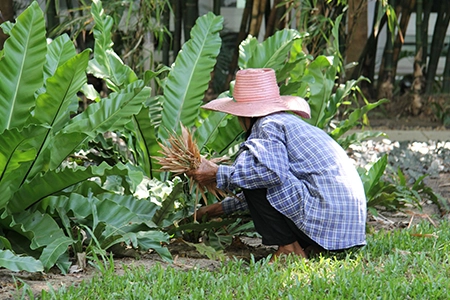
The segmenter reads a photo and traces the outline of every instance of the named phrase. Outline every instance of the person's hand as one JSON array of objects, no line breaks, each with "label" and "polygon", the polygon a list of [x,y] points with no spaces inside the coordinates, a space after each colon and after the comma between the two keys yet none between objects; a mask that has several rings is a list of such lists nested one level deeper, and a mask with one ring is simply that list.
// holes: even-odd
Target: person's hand
[{"label": "person's hand", "polygon": [[199,167],[197,169],[189,171],[185,174],[187,175],[193,179],[199,184],[203,186],[214,184],[216,181],[216,174],[218,169],[218,165],[210,161],[203,157],[202,158],[201,163]]},{"label": "person's hand", "polygon": [[210,204],[210,205],[203,206],[196,211],[196,220],[200,223],[205,215],[207,220],[221,215],[225,213],[224,212],[221,203],[217,202],[219,203]]}]

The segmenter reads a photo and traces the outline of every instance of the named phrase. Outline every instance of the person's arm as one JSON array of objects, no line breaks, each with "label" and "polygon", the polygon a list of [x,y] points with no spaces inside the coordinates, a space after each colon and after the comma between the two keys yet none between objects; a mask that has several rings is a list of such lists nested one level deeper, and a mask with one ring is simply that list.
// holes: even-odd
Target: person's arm
[{"label": "person's arm", "polygon": [[216,173],[217,187],[223,190],[233,190],[237,188],[246,189],[255,189],[276,187],[286,181],[289,174],[289,161],[285,138],[284,130],[280,122],[274,122],[261,120],[252,127],[252,133],[248,139],[241,145],[240,152],[232,165],[220,165]]},{"label": "person's arm", "polygon": [[208,220],[212,218],[217,217],[224,214],[223,208],[220,202],[212,204],[204,206],[203,206],[197,210],[196,215],[196,220],[199,222],[203,220],[204,216],[206,216],[206,220]]},{"label": "person's arm", "polygon": [[248,209],[247,201],[246,203],[243,193],[239,193],[237,197],[227,197],[220,202],[205,206],[198,209],[196,214],[197,218],[197,221],[201,221],[206,214],[206,219],[210,219],[222,215],[228,215],[238,211],[244,211]]},{"label": "person's arm", "polygon": [[248,206],[243,193],[242,192],[234,197],[227,197],[221,201],[221,203],[222,209],[224,214],[231,214],[238,211],[243,211],[248,210]]}]

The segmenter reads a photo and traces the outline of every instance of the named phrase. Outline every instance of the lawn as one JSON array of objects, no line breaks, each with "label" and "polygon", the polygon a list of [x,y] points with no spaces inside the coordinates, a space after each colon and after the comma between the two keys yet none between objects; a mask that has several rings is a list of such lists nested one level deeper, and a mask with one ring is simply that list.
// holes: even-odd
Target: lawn
[{"label": "lawn", "polygon": [[368,235],[368,245],[358,251],[334,256],[322,256],[308,260],[292,257],[269,264],[268,259],[247,261],[234,259],[222,262],[215,270],[207,270],[199,267],[184,271],[167,264],[157,264],[149,268],[141,266],[124,266],[124,275],[117,275],[112,259],[109,266],[99,263],[100,272],[89,281],[85,281],[80,284],[42,292],[38,295],[33,295],[25,286],[20,291],[22,298],[49,299],[448,299],[450,294],[450,222],[442,221],[436,226],[425,220],[419,224],[409,228],[378,232]]}]

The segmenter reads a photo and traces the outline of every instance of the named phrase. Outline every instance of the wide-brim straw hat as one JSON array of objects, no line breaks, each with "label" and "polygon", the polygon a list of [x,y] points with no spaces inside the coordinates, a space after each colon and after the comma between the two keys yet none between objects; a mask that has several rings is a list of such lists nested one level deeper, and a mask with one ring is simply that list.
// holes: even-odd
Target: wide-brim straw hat
[{"label": "wide-brim straw hat", "polygon": [[259,117],[268,115],[277,112],[286,111],[290,111],[304,118],[310,118],[310,107],[306,100],[300,97],[294,96],[280,96],[279,88],[276,79],[275,70],[268,68],[260,68],[258,69],[249,69],[239,70],[236,75],[235,85],[232,98],[226,97],[212,100],[201,107],[205,109],[223,112],[236,116],[247,117]]}]

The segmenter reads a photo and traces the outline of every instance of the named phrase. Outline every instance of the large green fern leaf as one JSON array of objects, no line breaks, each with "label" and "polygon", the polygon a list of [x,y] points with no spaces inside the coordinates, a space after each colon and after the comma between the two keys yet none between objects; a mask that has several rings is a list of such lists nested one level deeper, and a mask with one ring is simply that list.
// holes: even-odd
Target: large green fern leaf
[{"label": "large green fern leaf", "polygon": [[48,129],[42,126],[29,126],[19,130],[15,128],[10,130],[6,130],[0,134],[0,189],[1,193],[0,200],[0,209],[4,207],[11,198],[12,194],[19,188],[31,165],[34,161],[39,147]]},{"label": "large green fern leaf", "polygon": [[73,43],[68,36],[69,35],[64,34],[64,35],[58,37],[53,40],[48,46],[48,51],[46,57],[46,62],[44,66],[44,80],[54,75],[56,69],[62,65],[77,54],[75,47]]},{"label": "large green fern leaf", "polygon": [[286,62],[292,46],[293,42],[297,39],[302,38],[298,31],[291,29],[286,29],[284,30],[278,31],[272,36],[267,39],[263,42],[254,46],[254,49],[252,49],[252,53],[248,61],[245,66],[239,66],[242,68],[272,68],[277,70],[283,67]]},{"label": "large green fern leaf", "polygon": [[70,111],[67,110],[73,101],[79,102],[76,96],[77,93],[86,82],[86,75],[85,71],[88,63],[90,51],[86,50],[81,53],[71,58],[65,63],[57,69],[55,74],[47,80],[47,91],[39,96],[36,101],[35,117],[39,122],[39,123],[48,125],[52,127],[52,131],[56,132],[70,121]]},{"label": "large green fern leaf", "polygon": [[14,272],[22,271],[35,272],[40,272],[44,271],[42,263],[34,258],[30,256],[25,257],[16,255],[12,252],[8,250],[0,250],[0,266],[8,269]]},{"label": "large green fern leaf", "polygon": [[91,13],[95,21],[94,32],[95,41],[94,54],[94,59],[90,61],[89,70],[94,76],[104,79],[111,90],[117,91],[121,88],[138,79],[136,75],[131,68],[124,64],[117,54],[112,50],[113,43],[111,37],[113,24],[113,20],[111,16],[107,15],[103,9],[102,4],[100,0],[92,0]]},{"label": "large green fern leaf", "polygon": [[59,145],[52,148],[50,170],[58,167],[65,158],[76,150],[83,143],[89,138],[93,138],[98,134],[108,131],[122,130],[124,125],[131,122],[133,115],[139,113],[145,100],[150,96],[150,87],[145,87],[142,81],[138,80],[127,86],[119,92],[110,94],[110,96],[97,103],[92,104],[82,113],[73,118],[70,123],[61,130],[55,137],[53,145]]},{"label": "large green fern leaf", "polygon": [[22,186],[14,195],[8,206],[10,213],[16,213],[22,211],[46,197],[62,191],[64,189],[93,177],[97,177],[104,178],[109,175],[117,175],[126,176],[129,172],[129,168],[123,164],[118,164],[113,167],[110,166],[105,163],[103,163],[98,166],[93,166],[86,168],[80,167],[76,169],[71,169],[67,168],[60,171],[48,171],[41,176],[37,176],[27,184]]},{"label": "large green fern leaf", "polygon": [[46,49],[45,26],[44,16],[37,2],[33,2],[17,19],[16,23],[10,32],[10,36],[6,41],[4,47],[4,56],[0,61],[0,132],[6,129],[23,127],[30,114],[29,111],[34,105],[34,92],[40,88],[43,84],[43,66],[45,62]]},{"label": "large green fern leaf", "polygon": [[223,20],[222,16],[216,16],[212,13],[208,13],[198,19],[191,32],[191,39],[184,44],[181,51],[177,57],[173,67],[168,76],[164,91],[164,96],[162,116],[162,126],[160,126],[158,136],[165,140],[168,136],[168,133],[178,130],[181,122],[188,127],[193,126],[198,116],[198,111],[210,80],[210,75],[216,62],[216,58],[220,50],[221,44],[219,33],[222,28]]}]

